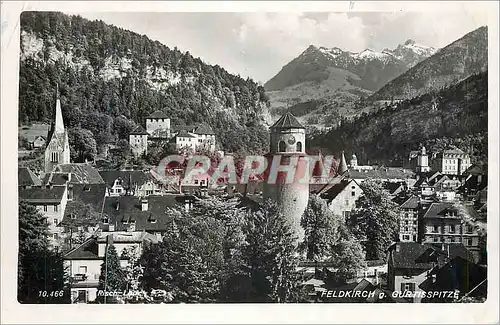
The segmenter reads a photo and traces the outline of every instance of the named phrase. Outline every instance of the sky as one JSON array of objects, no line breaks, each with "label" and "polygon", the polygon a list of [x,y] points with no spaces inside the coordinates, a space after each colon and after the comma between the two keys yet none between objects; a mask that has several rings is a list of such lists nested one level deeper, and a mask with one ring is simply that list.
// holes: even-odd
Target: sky
[{"label": "sky", "polygon": [[180,51],[186,51],[210,64],[218,64],[231,73],[252,78],[256,81],[264,83],[278,73],[284,65],[299,55],[310,45],[329,47],[338,47],[346,51],[359,52],[367,48],[379,51],[385,48],[392,49],[410,39],[422,44],[439,48],[443,47],[473,30],[487,24],[487,15],[483,12],[472,12],[464,10],[457,10],[452,12],[434,11],[410,12],[226,12],[187,12],[181,13],[149,12],[88,12],[79,14],[88,19],[100,19],[107,23],[145,35],[172,48],[176,46]]}]

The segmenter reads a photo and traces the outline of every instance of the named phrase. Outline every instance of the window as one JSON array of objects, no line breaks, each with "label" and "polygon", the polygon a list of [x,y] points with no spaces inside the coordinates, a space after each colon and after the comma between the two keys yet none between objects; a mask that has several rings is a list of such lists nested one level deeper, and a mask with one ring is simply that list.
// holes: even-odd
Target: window
[{"label": "window", "polygon": [[302,152],[302,144],[299,140],[299,143],[298,141],[296,146],[297,148],[297,152]]},{"label": "window", "polygon": [[473,244],[473,242],[472,238],[467,238],[466,241],[466,245],[468,246],[472,246]]},{"label": "window", "polygon": [[146,195],[150,195],[153,194],[153,190],[146,190]]},{"label": "window", "polygon": [[87,272],[87,266],[79,266],[79,274],[86,274]]},{"label": "window", "polygon": [[403,240],[409,240],[409,238],[410,240],[409,235],[403,235]]},{"label": "window", "polygon": [[58,218],[54,219],[53,223],[54,221],[54,225],[57,225],[58,223],[58,219],[56,219]]},{"label": "window", "polygon": [[345,201],[345,205],[349,205],[349,201],[350,203],[349,199],[346,199]]},{"label": "window", "polygon": [[54,205],[54,212],[58,212],[58,205]]},{"label": "window", "polygon": [[104,224],[108,224],[109,222],[109,218],[106,216],[105,215],[102,219],[102,221]]},{"label": "window", "polygon": [[194,181],[195,186],[196,185],[198,184],[198,180],[196,178]]},{"label": "window", "polygon": [[47,209],[47,205],[44,205],[43,207],[43,211],[46,212],[47,212],[48,208]]},{"label": "window", "polygon": [[355,191],[352,191],[351,194],[352,197],[356,196],[355,195]]},{"label": "window", "polygon": [[54,233],[53,235],[53,239],[56,240],[60,239],[59,238],[59,237],[58,233]]},{"label": "window", "polygon": [[433,230],[431,231],[435,232],[439,232],[439,226],[435,225],[433,225]]},{"label": "window", "polygon": [[451,233],[455,233],[456,232],[455,225],[451,225],[449,226],[450,232]]},{"label": "window", "polygon": [[279,141],[278,146],[278,152],[286,152],[286,145],[284,141]]},{"label": "window", "polygon": [[404,231],[407,232],[409,231],[409,228],[408,227],[404,227]]},{"label": "window", "polygon": [[112,187],[110,190],[111,195],[112,194],[114,193],[114,189]]},{"label": "window", "polygon": [[414,292],[415,288],[415,283],[401,283],[401,290],[402,292],[407,291]]},{"label": "window", "polygon": [[72,219],[76,219],[76,215],[75,214],[71,214],[70,217]]},{"label": "window", "polygon": [[51,155],[51,162],[56,163],[58,162],[58,152],[52,152]]}]

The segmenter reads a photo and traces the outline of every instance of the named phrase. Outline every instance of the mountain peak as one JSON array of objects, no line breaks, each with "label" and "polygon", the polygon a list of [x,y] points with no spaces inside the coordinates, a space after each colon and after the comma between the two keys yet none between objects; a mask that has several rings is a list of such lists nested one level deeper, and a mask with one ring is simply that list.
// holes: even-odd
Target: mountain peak
[{"label": "mountain peak", "polygon": [[415,40],[409,39],[403,44],[406,45],[414,45],[417,43],[414,41]]}]

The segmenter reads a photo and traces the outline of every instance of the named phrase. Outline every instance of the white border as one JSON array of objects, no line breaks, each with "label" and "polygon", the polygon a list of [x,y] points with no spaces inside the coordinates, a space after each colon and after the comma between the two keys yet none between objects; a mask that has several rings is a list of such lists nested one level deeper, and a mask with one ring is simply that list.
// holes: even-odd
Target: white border
[{"label": "white border", "polygon": [[265,305],[261,304],[201,305],[125,305],[113,305],[21,305],[16,301],[17,251],[17,188],[17,113],[19,66],[19,15],[22,10],[48,10],[68,12],[101,11],[129,11],[133,12],[172,11],[285,11],[289,12],[310,11],[349,11],[350,2],[260,2],[93,2],[46,1],[42,2],[2,2],[1,79],[1,243],[1,323],[17,323],[119,323],[123,324],[140,323],[294,323],[493,323],[499,322],[498,309],[498,211],[498,86],[498,2],[355,2],[354,11],[442,11],[451,12],[456,10],[489,11],[489,141],[488,232],[488,298],[485,304],[360,304]]}]

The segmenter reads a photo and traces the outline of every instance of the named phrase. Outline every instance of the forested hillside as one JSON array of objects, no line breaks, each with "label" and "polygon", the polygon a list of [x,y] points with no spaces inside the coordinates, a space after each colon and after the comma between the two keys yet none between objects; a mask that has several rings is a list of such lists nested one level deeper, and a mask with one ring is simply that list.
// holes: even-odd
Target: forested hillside
[{"label": "forested hillside", "polygon": [[63,114],[67,125],[73,129],[90,130],[99,147],[107,143],[113,143],[120,139],[128,139],[128,132],[137,124],[144,124],[144,118],[157,109],[170,115],[173,127],[206,122],[212,126],[224,150],[231,151],[259,152],[267,148],[267,131],[263,125],[262,113],[267,109],[269,101],[264,89],[252,80],[230,74],[220,66],[207,65],[187,52],[183,53],[174,47],[170,48],[145,36],[97,21],[89,21],[81,17],[52,12],[24,12],[21,16],[21,46],[19,124],[26,124],[36,121],[48,122],[52,120],[56,87],[59,83]]},{"label": "forested hillside", "polygon": [[345,149],[346,155],[355,153],[361,163],[369,162],[374,163],[401,165],[408,157],[410,150],[418,149],[419,144],[425,144],[433,153],[441,150],[448,145],[454,145],[472,155],[472,161],[478,160],[487,161],[488,83],[488,75],[487,72],[474,75],[455,85],[440,91],[431,92],[413,99],[400,102],[397,106],[390,106],[370,114],[363,114],[351,121],[343,120],[340,126],[326,134],[317,134],[311,140],[311,145],[328,148],[335,154]]}]

